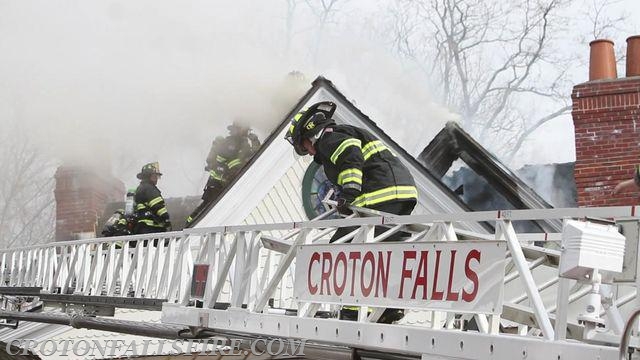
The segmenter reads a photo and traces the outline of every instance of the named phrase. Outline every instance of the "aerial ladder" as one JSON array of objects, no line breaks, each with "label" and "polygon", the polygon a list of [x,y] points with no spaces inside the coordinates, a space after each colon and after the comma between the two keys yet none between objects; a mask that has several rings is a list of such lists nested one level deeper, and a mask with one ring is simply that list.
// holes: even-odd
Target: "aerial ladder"
[{"label": "aerial ladder", "polygon": [[[400,216],[359,208],[346,218],[335,218],[333,209],[310,221],[268,224],[249,224],[188,229],[179,232],[71,241],[0,250],[0,293],[4,302],[0,316],[6,327],[19,328],[19,321],[40,322],[166,338],[205,339],[214,336],[254,340],[258,338],[282,338],[305,343],[308,358],[329,358],[436,359],[613,359],[635,357],[631,350],[640,347],[638,327],[629,316],[638,305],[638,207],[494,211]],[[518,233],[513,223],[528,220],[563,221],[562,233]],[[162,312],[162,324],[113,319],[116,307]],[[377,323],[385,308],[405,309],[405,318],[394,324]],[[358,321],[339,320],[339,313],[344,306],[358,307]],[[478,234],[464,229],[466,222],[483,222],[495,231]],[[335,228],[349,225],[357,228],[332,244],[327,243]],[[404,242],[384,242],[389,236],[402,232]]]}]

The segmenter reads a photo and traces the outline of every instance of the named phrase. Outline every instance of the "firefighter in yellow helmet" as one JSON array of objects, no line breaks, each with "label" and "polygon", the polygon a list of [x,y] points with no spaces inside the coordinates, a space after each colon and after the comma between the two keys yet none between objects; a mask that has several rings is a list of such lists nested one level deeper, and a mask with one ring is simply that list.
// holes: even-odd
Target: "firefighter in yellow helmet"
[{"label": "firefighter in yellow helmet", "polygon": [[165,205],[165,202],[157,185],[158,180],[162,175],[159,169],[159,165],[156,161],[143,166],[140,172],[136,177],[141,180],[135,192],[134,198],[135,204],[135,213],[137,222],[134,228],[134,234],[141,234],[162,232],[171,230],[171,224],[169,214]]}]

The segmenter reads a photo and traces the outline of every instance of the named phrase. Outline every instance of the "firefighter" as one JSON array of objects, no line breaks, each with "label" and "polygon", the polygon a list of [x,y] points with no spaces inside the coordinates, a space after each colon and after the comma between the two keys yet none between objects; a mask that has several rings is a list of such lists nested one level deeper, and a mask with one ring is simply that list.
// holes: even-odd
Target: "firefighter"
[{"label": "firefighter", "polygon": [[224,183],[226,171],[226,165],[219,162],[222,159],[220,155],[224,150],[225,140],[222,136],[217,136],[212,143],[211,149],[206,160],[205,172],[206,171],[210,174],[206,185],[204,191],[202,198],[205,202],[209,202],[216,198],[221,193]]},{"label": "firefighter", "polygon": [[102,235],[105,237],[122,236],[130,235],[129,222],[126,217],[124,209],[117,209],[114,213],[106,222],[102,231]]},{"label": "firefighter", "polygon": [[640,190],[640,165],[636,165],[633,178],[623,181],[617,184],[614,189],[614,193],[617,194],[629,192],[636,191]]},{"label": "firefighter", "polygon": [[[385,145],[367,130],[348,125],[337,125],[332,118],[337,106],[331,102],[319,102],[294,116],[285,137],[293,146],[298,155],[314,155],[314,161],[322,165],[327,178],[340,189],[337,205],[338,211],[343,214],[351,214],[350,205],[357,206],[400,215],[410,215],[417,203],[417,190],[412,176],[409,171]],[[398,309],[388,309],[378,322],[390,323],[403,317],[403,311]],[[354,230],[354,228],[339,228],[330,241],[334,241]],[[397,236],[386,240],[400,240]],[[377,234],[384,229],[376,229]],[[353,313],[346,317],[353,317]]]},{"label": "firefighter", "polygon": [[135,204],[135,213],[137,221],[134,230],[134,234],[142,234],[162,232],[171,230],[171,224],[169,214],[165,205],[165,202],[157,185],[158,180],[162,175],[159,170],[159,164],[156,162],[144,165],[136,177],[141,180],[135,192],[134,198]]},{"label": "firefighter", "polygon": [[244,125],[241,120],[236,120],[227,127],[229,134],[224,140],[224,143],[216,157],[216,165],[225,167],[225,172],[224,176],[228,179],[233,178],[238,171],[260,147],[260,142],[257,136],[251,131],[250,127]]},{"label": "firefighter", "polygon": [[209,177],[202,196],[202,201],[199,206],[195,209],[187,219],[187,224],[191,224],[194,218],[198,216],[201,211],[219,196],[230,181],[234,178],[237,173],[256,151],[260,146],[260,142],[258,138],[251,130],[248,126],[243,125],[240,121],[236,120],[227,127],[229,134],[226,138],[216,137],[212,143],[211,149],[206,161],[205,171],[209,171]]}]

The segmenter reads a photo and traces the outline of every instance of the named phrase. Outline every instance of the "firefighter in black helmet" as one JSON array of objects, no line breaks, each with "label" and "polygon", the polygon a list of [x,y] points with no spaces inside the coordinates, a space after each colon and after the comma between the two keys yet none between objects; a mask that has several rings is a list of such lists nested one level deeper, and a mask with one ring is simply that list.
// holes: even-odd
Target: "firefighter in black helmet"
[{"label": "firefighter in black helmet", "polygon": [[136,177],[141,180],[139,185],[136,190],[134,197],[137,222],[134,228],[134,234],[141,234],[162,232],[171,230],[171,224],[169,215],[163,198],[160,191],[156,186],[159,178],[162,175],[159,170],[159,164],[156,162],[144,165]]},{"label": "firefighter in black helmet", "polygon": [[[400,215],[410,215],[417,202],[417,190],[412,176],[409,171],[391,151],[378,139],[366,130],[348,125],[338,125],[331,119],[337,107],[333,102],[319,102],[296,114],[292,120],[285,138],[292,144],[298,155],[314,155],[314,161],[322,165],[327,178],[341,190],[338,200],[338,211],[344,214],[352,213],[348,205],[358,206]],[[398,309],[387,309],[378,322],[390,323],[403,317],[403,311]],[[355,228],[339,228],[332,238],[331,243],[350,232]],[[342,317],[348,318],[356,316],[352,313]],[[398,240],[398,236],[392,237],[386,240]],[[378,234],[383,229],[375,229]]]},{"label": "firefighter in black helmet", "polygon": [[412,176],[408,170],[400,161],[379,139],[366,130],[348,125],[337,125],[331,118],[337,106],[331,102],[320,102],[295,115],[285,138],[292,144],[298,155],[314,155],[314,161],[323,165],[327,178],[341,189],[341,194],[338,200],[338,210],[342,213],[350,213],[349,205],[363,207],[400,215],[409,215],[417,203],[417,190]]}]

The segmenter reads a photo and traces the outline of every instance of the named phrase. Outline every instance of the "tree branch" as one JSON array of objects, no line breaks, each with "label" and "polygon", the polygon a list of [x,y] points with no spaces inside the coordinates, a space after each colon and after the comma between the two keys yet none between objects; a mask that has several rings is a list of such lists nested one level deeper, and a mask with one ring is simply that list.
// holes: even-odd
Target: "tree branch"
[{"label": "tree branch", "polygon": [[572,106],[567,105],[562,107],[551,113],[535,121],[533,125],[528,128],[526,128],[523,132],[518,138],[514,145],[511,153],[509,157],[509,161],[511,161],[515,155],[520,149],[526,139],[536,130],[547,122],[565,114],[572,109]]}]

